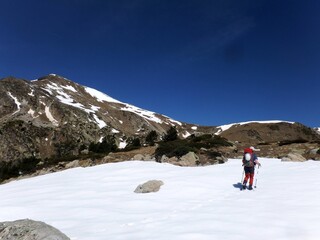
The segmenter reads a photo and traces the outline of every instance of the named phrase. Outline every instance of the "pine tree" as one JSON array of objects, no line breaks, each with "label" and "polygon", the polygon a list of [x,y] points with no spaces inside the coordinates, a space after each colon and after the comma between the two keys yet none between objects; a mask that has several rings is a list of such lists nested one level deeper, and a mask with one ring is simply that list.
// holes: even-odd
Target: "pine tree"
[{"label": "pine tree", "polygon": [[104,137],[102,141],[102,142],[95,143],[91,143],[90,142],[89,151],[99,153],[107,153],[118,150],[117,149],[117,147],[116,142],[114,136],[109,135],[105,137]]},{"label": "pine tree", "polygon": [[128,138],[127,142],[127,146],[125,148],[126,151],[128,151],[140,148],[141,147],[141,143],[139,138]]},{"label": "pine tree", "polygon": [[178,133],[176,129],[176,127],[171,126],[169,130],[167,132],[163,138],[163,140],[164,142],[173,141],[177,139],[178,137]]},{"label": "pine tree", "polygon": [[152,130],[146,137],[146,143],[150,145],[150,146],[154,146],[156,139],[157,141],[158,136],[157,132],[154,130]]}]

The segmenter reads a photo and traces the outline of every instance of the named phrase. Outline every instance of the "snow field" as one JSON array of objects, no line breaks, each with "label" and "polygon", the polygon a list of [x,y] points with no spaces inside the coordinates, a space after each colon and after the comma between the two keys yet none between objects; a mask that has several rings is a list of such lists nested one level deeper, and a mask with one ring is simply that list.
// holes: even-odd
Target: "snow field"
[{"label": "snow field", "polygon": [[[239,184],[242,174],[242,168],[240,159],[229,160],[226,164],[202,167],[179,167],[168,164],[132,161],[102,165],[89,168],[76,168],[57,173],[13,182],[0,186],[0,221],[8,221],[26,218],[43,221],[61,230],[73,240],[98,240],[113,239],[117,240],[140,239],[165,240],[169,239],[182,240],[213,240],[217,239],[236,240],[247,239],[272,240],[315,240],[320,238],[320,162],[310,161],[302,163],[282,162],[277,159],[265,159],[260,159],[262,166],[257,175],[257,188],[253,191],[240,191]],[[162,180],[164,184],[158,193],[138,194],[133,192],[137,185],[152,179]]]}]

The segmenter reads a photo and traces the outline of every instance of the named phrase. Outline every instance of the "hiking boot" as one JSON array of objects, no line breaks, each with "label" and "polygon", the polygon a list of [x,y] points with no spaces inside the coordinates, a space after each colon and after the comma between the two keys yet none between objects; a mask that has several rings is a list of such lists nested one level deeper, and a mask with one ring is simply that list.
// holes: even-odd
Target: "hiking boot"
[{"label": "hiking boot", "polygon": [[249,185],[248,190],[253,190],[252,185]]},{"label": "hiking boot", "polygon": [[242,189],[246,190],[245,189],[247,188],[245,184],[243,184],[242,187]]}]

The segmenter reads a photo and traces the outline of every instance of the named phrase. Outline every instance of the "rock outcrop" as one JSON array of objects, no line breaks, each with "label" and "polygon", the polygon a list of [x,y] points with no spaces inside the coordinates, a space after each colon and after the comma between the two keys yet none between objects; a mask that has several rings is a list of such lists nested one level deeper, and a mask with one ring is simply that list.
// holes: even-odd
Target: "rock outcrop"
[{"label": "rock outcrop", "polygon": [[223,131],[217,127],[219,135],[231,141],[240,143],[244,143],[249,146],[254,145],[265,145],[275,143],[279,145],[283,145],[295,143],[320,142],[320,135],[313,129],[303,125],[299,123],[279,121],[280,122],[255,122],[234,124],[230,127]]},{"label": "rock outcrop", "polygon": [[288,154],[282,158],[282,161],[287,162],[303,162],[307,160],[307,159],[302,156],[301,154],[297,153],[290,153]]}]

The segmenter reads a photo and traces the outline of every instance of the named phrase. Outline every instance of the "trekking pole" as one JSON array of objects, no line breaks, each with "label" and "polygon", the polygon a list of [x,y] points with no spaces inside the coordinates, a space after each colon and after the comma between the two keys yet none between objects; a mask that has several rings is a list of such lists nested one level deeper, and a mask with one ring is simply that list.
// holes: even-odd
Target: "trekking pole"
[{"label": "trekking pole", "polygon": [[257,179],[259,171],[259,167],[261,166],[258,166],[258,167],[255,179],[255,184],[254,188],[257,188]]},{"label": "trekking pole", "polygon": [[243,168],[243,170],[242,177],[240,182],[242,185],[243,182],[244,174],[245,172]]}]

